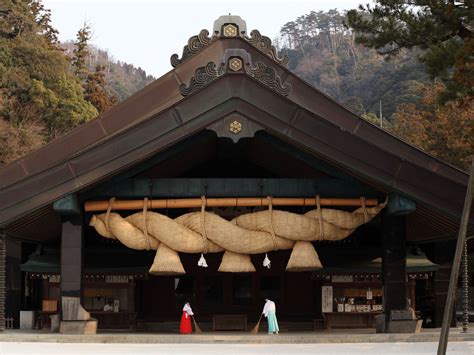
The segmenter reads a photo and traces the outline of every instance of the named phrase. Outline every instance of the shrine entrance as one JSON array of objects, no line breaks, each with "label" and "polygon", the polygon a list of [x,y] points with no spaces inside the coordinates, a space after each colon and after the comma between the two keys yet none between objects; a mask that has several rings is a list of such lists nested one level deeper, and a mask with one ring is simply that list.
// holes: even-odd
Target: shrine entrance
[{"label": "shrine entrance", "polygon": [[249,331],[251,326],[256,323],[262,311],[265,297],[271,299],[277,304],[277,316],[282,326],[287,330],[313,330],[313,318],[320,318],[320,291],[319,281],[311,279],[311,273],[285,273],[284,268],[291,252],[273,252],[271,256],[272,270],[257,266],[262,263],[263,256],[259,255],[251,259],[258,270],[253,273],[223,273],[215,272],[220,262],[222,255],[217,254],[206,257],[210,270],[197,267],[198,257],[190,255],[181,255],[181,259],[187,271],[186,275],[178,276],[149,276],[148,280],[138,281],[136,298],[141,300],[138,312],[152,330],[171,331],[170,327],[175,326],[180,317],[182,308],[185,302],[190,302],[202,329],[207,331],[232,330]]},{"label": "shrine entrance", "polygon": [[[322,329],[326,312],[333,319],[352,319],[343,325],[359,326],[369,312],[383,312],[380,330],[389,332],[408,316],[410,327],[417,322],[407,301],[428,311],[422,317],[436,326],[441,325],[451,258],[451,237],[457,235],[468,175],[404,143],[346,109],[288,70],[288,58],[279,56],[271,41],[257,31],[247,32],[245,21],[237,16],[223,16],[214,23],[213,29],[191,37],[181,56],[171,56],[172,70],[133,96],[63,137],[13,163],[0,168],[0,252],[11,236],[6,254],[0,253],[0,270],[8,260],[6,287],[0,288],[0,304],[7,300],[8,317],[19,319],[20,309],[45,314],[58,311],[61,297],[79,297],[83,307],[99,320],[98,328],[176,331],[184,301],[190,301],[204,329],[226,328],[226,323],[252,325],[259,318],[264,298],[274,299],[282,331]],[[271,261],[270,269],[263,265],[267,256]],[[114,311],[104,310],[110,300]],[[392,319],[392,314],[403,314],[402,319]],[[440,271],[428,259],[440,264]]]}]

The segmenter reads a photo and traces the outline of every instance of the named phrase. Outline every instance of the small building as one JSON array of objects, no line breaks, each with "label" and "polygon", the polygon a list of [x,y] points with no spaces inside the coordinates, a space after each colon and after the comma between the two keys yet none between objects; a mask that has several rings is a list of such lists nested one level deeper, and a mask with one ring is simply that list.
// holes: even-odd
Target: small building
[{"label": "small building", "polygon": [[[189,300],[205,327],[219,329],[245,328],[259,318],[264,298],[275,299],[282,328],[290,331],[329,326],[357,326],[373,326],[373,315],[406,309],[409,302],[430,327],[441,324],[455,242],[468,179],[467,174],[427,154],[367,122],[286,69],[287,61],[258,30],[248,31],[244,20],[237,16],[223,16],[215,21],[211,35],[205,30],[190,38],[181,55],[171,56],[172,70],[128,99],[48,145],[0,169],[0,266],[7,283],[0,285],[0,329],[6,316],[18,322],[20,310],[37,310],[40,319],[58,310],[61,295],[80,297],[82,306],[99,320],[99,328],[174,330],[184,302]],[[104,304],[112,302],[116,312],[103,312]]]}]

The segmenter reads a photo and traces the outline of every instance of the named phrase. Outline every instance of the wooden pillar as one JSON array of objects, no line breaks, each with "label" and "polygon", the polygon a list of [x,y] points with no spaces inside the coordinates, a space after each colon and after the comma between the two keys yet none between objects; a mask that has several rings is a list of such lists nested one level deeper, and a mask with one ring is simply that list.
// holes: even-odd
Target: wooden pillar
[{"label": "wooden pillar", "polygon": [[392,215],[384,214],[382,221],[382,245],[383,249],[382,266],[382,276],[384,288],[384,310],[387,320],[392,310],[402,310],[406,309],[406,294],[407,290],[406,273],[406,257],[405,234],[405,217]]},{"label": "wooden pillar", "polygon": [[377,331],[391,332],[391,311],[398,311],[407,310],[407,284],[406,261],[406,215],[413,213],[416,209],[416,203],[407,197],[394,192],[389,195],[387,207],[382,216],[382,276],[384,291],[384,301],[385,327]]},{"label": "wooden pillar", "polygon": [[20,312],[22,297],[21,289],[22,279],[20,266],[21,264],[21,242],[8,237],[7,236],[5,241],[6,245],[6,275],[9,275],[6,279],[5,294],[5,318],[14,318],[14,325],[19,328]]},{"label": "wooden pillar", "polygon": [[82,252],[83,240],[82,215],[67,215],[62,217],[61,257],[61,296],[81,297],[82,283],[82,279],[83,257]]},{"label": "wooden pillar", "polygon": [[2,229],[0,229],[0,331],[5,331],[5,288],[6,266],[6,232]]}]

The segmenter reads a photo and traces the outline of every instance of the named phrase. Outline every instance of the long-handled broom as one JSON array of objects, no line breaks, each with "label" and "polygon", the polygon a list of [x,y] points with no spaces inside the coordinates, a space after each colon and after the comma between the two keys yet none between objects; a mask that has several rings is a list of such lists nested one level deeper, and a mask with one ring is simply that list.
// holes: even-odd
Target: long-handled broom
[{"label": "long-handled broom", "polygon": [[254,335],[258,333],[259,329],[260,322],[262,318],[262,315],[264,314],[261,314],[259,319],[257,323],[251,331],[251,332],[249,333]]},{"label": "long-handled broom", "polygon": [[202,332],[202,331],[198,325],[196,321],[194,316],[192,317],[195,329],[195,333],[197,334],[201,334]]}]

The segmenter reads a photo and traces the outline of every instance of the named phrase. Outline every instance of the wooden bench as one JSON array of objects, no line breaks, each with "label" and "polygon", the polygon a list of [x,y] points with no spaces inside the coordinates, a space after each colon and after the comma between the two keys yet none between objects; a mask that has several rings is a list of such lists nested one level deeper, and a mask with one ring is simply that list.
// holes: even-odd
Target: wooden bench
[{"label": "wooden bench", "polygon": [[240,330],[247,331],[247,314],[236,314],[226,315],[213,315],[213,331],[220,330]]}]

